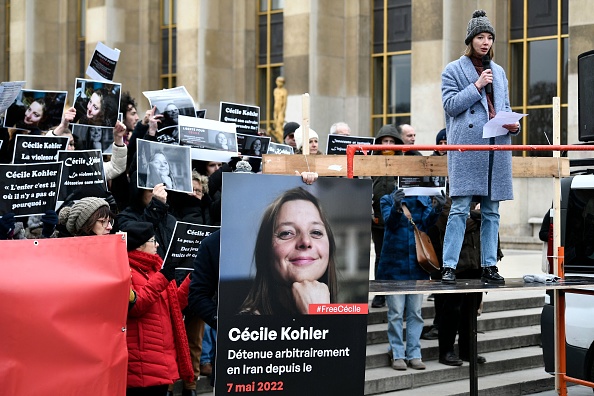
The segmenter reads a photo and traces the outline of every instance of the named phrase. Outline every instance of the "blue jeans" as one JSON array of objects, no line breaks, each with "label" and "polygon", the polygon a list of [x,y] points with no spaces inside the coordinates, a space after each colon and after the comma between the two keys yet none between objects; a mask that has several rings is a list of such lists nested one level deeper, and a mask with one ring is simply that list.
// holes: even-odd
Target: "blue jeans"
[{"label": "blue jeans", "polygon": [[[460,196],[458,197],[452,197],[452,203],[447,223],[443,246],[443,267],[456,268],[465,235],[466,221],[469,215],[472,196]],[[495,266],[497,262],[498,233],[500,217],[499,212],[499,201],[492,201],[488,196],[482,196],[480,204],[481,216],[481,229],[480,233],[481,255],[481,267]]]},{"label": "blue jeans", "polygon": [[207,324],[205,324],[203,340],[202,341],[202,353],[200,359],[200,364],[205,365],[203,364],[210,363],[214,363],[214,359],[216,348],[216,331]]},{"label": "blue jeans", "polygon": [[[386,296],[388,311],[387,315],[388,319],[388,338],[393,359],[404,359],[409,360],[417,358],[421,359],[421,348],[420,339],[424,323],[421,314],[421,310],[423,299],[423,295],[419,294],[408,294],[404,295],[390,295]],[[406,352],[405,350],[403,336],[403,317],[406,307]]]}]

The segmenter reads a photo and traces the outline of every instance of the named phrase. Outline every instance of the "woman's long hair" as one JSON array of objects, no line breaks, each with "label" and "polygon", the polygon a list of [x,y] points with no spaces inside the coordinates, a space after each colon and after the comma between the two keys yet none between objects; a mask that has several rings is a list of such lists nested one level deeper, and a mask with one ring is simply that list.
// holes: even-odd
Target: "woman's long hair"
[{"label": "woman's long hair", "polygon": [[[272,244],[273,236],[277,218],[283,205],[291,201],[302,200],[310,202],[317,208],[329,239],[329,259],[327,269],[319,281],[327,284],[330,294],[330,303],[336,302],[338,285],[335,260],[336,244],[329,222],[322,210],[319,200],[305,189],[298,187],[286,191],[274,200],[264,211],[257,236],[254,254],[254,260],[256,268],[256,275],[251,288],[240,310],[243,313],[248,313],[265,315],[278,314],[275,310],[281,308],[278,302],[278,296],[274,295],[273,290],[278,282],[274,277],[274,273],[271,265],[273,261]],[[296,306],[294,302],[290,313],[293,314],[297,312]]]}]

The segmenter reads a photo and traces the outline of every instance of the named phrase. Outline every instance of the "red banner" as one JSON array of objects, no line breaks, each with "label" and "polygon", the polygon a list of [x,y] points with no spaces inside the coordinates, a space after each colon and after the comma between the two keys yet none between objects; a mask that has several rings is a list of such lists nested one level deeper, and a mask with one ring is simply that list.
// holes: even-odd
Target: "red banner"
[{"label": "red banner", "polygon": [[127,369],[126,324],[130,276],[125,242],[120,235],[31,240],[0,241],[0,393],[8,395],[79,395],[88,394],[108,396],[125,394]]}]

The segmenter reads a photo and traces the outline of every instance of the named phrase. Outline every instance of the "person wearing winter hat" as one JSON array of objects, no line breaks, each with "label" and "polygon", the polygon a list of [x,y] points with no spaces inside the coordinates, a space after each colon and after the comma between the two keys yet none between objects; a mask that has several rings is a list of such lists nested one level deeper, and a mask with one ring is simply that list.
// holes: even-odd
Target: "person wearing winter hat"
[{"label": "person wearing winter hat", "polygon": [[[121,230],[127,232],[127,246],[131,275],[131,282],[136,298],[131,304],[128,312],[126,336],[128,351],[127,395],[141,395],[166,394],[168,386],[180,378],[188,382],[194,381],[194,372],[192,367],[188,343],[183,321],[182,310],[187,306],[190,277],[186,278],[178,288],[175,279],[175,262],[164,263],[157,253],[158,243],[155,238],[155,232],[152,224],[148,222],[131,221]],[[142,342],[143,338],[152,342]]]},{"label": "person wearing winter hat", "polygon": [[283,138],[284,144],[289,145],[295,149],[297,148],[296,145],[294,133],[296,129],[300,127],[299,123],[293,122],[289,122],[284,125],[283,130]]},{"label": "person wearing winter hat", "polygon": [[[448,144],[495,145],[511,145],[511,136],[520,133],[519,122],[502,125],[507,134],[483,139],[483,126],[499,112],[511,112],[506,74],[501,66],[492,61],[495,30],[483,10],[474,11],[467,27],[465,42],[467,47],[463,56],[447,65],[442,73],[442,102],[445,113]],[[481,227],[482,281],[499,284],[506,283],[496,267],[499,223],[499,202],[513,199],[511,151],[448,151],[448,170],[450,194],[452,203],[444,239],[443,256],[442,283],[456,283],[455,272],[464,238],[466,221],[470,211],[470,204],[474,197],[480,200],[482,223]]]},{"label": "person wearing winter hat", "polygon": [[[444,128],[437,133],[436,138],[436,145],[447,145],[447,140],[446,129]],[[433,154],[431,155],[436,156],[443,156],[447,154],[447,151],[441,151],[435,150]]]},{"label": "person wearing winter hat", "polygon": [[86,197],[77,201],[71,206],[66,206],[61,209],[59,213],[59,224],[65,226],[67,233],[74,236],[108,235],[111,231],[115,215],[111,211],[108,202],[102,198],[94,197]]},{"label": "person wearing winter hat", "polygon": [[[322,154],[318,149],[319,136],[316,131],[310,128],[309,131],[309,154],[313,155]],[[304,142],[303,135],[303,128],[300,127],[295,130],[295,139],[297,148],[296,153],[303,153],[303,146]]]},{"label": "person wearing winter hat", "polygon": [[[372,227],[372,238],[374,245],[375,257],[374,272],[376,275],[382,249],[384,234],[384,222],[381,212],[380,201],[383,196],[392,192],[397,178],[393,176],[372,176],[373,184],[372,206],[373,210]],[[381,127],[377,133],[375,139],[374,144],[379,145],[389,145],[404,144],[399,132],[393,124],[388,124]],[[371,304],[373,308],[380,308],[385,306],[385,295],[375,295]],[[402,151],[386,150],[373,152],[374,154],[389,155],[402,155]]]}]

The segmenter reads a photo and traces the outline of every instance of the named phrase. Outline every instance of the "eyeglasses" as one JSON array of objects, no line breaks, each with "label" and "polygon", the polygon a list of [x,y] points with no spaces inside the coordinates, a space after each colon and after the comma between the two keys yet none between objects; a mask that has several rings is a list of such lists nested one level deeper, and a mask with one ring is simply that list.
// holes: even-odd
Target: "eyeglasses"
[{"label": "eyeglasses", "polygon": [[148,240],[147,243],[154,243],[152,244],[157,245],[158,242],[157,242],[155,238],[152,238]]},{"label": "eyeglasses", "polygon": [[114,220],[110,218],[106,218],[108,219],[98,219],[97,222],[101,224],[102,227],[106,228],[109,226],[107,225],[113,226],[114,222]]}]

